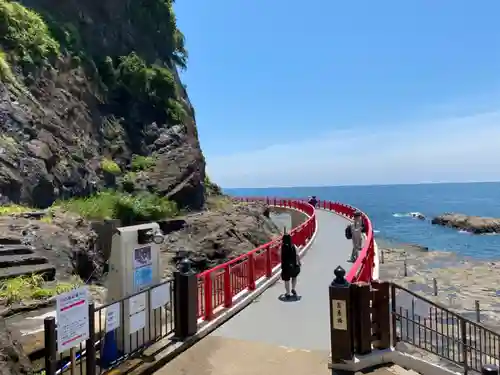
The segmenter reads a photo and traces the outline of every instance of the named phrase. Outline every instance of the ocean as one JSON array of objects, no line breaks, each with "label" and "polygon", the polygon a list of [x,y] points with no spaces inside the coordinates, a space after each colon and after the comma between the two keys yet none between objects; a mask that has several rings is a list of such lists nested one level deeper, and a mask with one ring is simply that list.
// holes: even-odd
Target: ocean
[{"label": "ocean", "polygon": [[[430,221],[433,217],[446,212],[454,212],[487,217],[500,217],[500,183],[444,183],[435,184],[368,186],[310,187],[284,188],[255,188],[224,189],[225,193],[236,196],[266,196],[287,198],[316,196],[320,199],[343,202],[352,205],[367,213],[372,221],[376,237],[392,243],[407,243],[424,246],[432,250],[451,251],[463,256],[486,260],[500,260],[500,235],[474,235],[435,225],[431,225]],[[423,221],[410,217],[410,212],[421,212],[427,219]]]}]

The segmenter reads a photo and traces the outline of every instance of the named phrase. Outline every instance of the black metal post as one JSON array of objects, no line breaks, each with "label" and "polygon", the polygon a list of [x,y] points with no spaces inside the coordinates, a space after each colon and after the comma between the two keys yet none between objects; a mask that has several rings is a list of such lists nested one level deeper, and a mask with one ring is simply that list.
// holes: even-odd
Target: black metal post
[{"label": "black metal post", "polygon": [[193,335],[197,332],[198,303],[198,281],[196,272],[192,269],[190,260],[186,258],[180,262],[179,270],[174,273],[174,325],[175,337],[181,341]]},{"label": "black metal post", "polygon": [[335,278],[329,287],[330,311],[331,364],[330,365],[352,359],[354,355],[354,347],[353,322],[351,292],[351,284],[345,278],[346,271],[339,266],[334,270]]},{"label": "black metal post", "polygon": [[56,375],[57,355],[57,345],[56,326],[55,317],[49,317],[44,319],[44,327],[45,361],[45,375]]},{"label": "black metal post", "polygon": [[96,340],[95,327],[96,329],[95,320],[95,306],[93,302],[89,302],[89,337],[86,341],[86,375],[96,375]]}]

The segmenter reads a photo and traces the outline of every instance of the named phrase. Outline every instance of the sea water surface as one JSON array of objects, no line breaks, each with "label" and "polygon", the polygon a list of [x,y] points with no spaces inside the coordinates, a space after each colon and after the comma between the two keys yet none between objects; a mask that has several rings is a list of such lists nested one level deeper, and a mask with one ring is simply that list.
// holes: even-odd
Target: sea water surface
[{"label": "sea water surface", "polygon": [[[435,184],[368,186],[312,187],[254,189],[250,188],[232,189],[223,189],[228,195],[243,196],[300,197],[315,195],[320,199],[343,202],[355,206],[368,214],[372,221],[377,236],[389,241],[416,244],[428,247],[433,250],[444,250],[479,259],[500,259],[500,235],[474,235],[430,224],[430,220],[435,216],[447,212],[454,212],[487,217],[500,217],[500,183],[469,183],[457,184]],[[410,217],[410,212],[419,212],[425,215],[427,219],[423,221]]]}]

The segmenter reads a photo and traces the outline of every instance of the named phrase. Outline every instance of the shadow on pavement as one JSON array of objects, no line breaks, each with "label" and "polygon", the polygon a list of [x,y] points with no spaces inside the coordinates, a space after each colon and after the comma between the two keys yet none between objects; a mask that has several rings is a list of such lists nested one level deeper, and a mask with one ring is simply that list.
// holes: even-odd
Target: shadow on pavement
[{"label": "shadow on pavement", "polygon": [[286,298],[285,294],[281,294],[278,298],[281,302],[297,302],[301,300],[302,296],[298,295],[299,296],[291,296],[288,298]]}]

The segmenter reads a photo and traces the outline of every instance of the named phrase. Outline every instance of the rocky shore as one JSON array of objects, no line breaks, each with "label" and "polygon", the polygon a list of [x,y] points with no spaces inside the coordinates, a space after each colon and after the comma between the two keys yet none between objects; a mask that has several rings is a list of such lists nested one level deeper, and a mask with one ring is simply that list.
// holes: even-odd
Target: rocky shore
[{"label": "rocky shore", "polygon": [[494,218],[473,216],[457,213],[445,213],[432,219],[431,223],[437,225],[449,227],[465,231],[476,234],[496,233],[500,233],[500,218]]},{"label": "rocky shore", "polygon": [[[415,245],[393,244],[377,239],[381,255],[380,274],[380,279],[393,281],[398,284],[453,312],[473,321],[477,321],[476,300],[479,305],[479,315],[480,323],[493,331],[500,333],[500,290],[498,286],[500,267],[500,261],[482,261],[460,256],[454,253],[442,251],[432,251]],[[412,307],[412,298],[408,293],[402,292],[396,297],[398,305],[410,314],[412,309],[416,307],[417,313],[422,319],[427,318],[436,311],[429,303],[418,302]],[[403,344],[406,350],[429,361],[445,366],[456,371],[456,366],[425,351]],[[439,347],[438,343],[429,343],[429,347]],[[437,286],[437,293],[435,296],[434,279]],[[452,323],[448,323],[448,328],[451,332]]]}]

